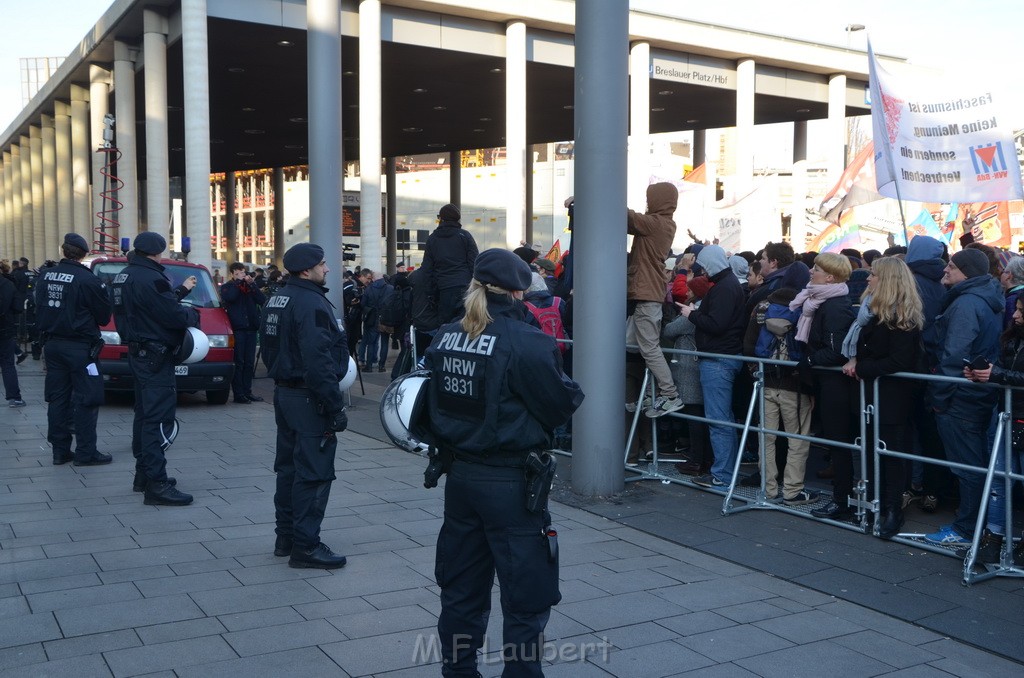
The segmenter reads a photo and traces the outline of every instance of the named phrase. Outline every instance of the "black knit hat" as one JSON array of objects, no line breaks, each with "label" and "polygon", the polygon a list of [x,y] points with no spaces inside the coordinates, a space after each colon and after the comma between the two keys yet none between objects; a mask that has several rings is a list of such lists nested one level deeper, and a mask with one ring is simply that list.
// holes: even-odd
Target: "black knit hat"
[{"label": "black knit hat", "polygon": [[951,262],[962,272],[965,277],[970,278],[981,276],[989,273],[989,262],[988,258],[982,251],[971,248],[966,248],[952,255]]},{"label": "black knit hat", "polygon": [[461,212],[458,206],[451,204],[446,204],[439,209],[438,217],[441,221],[456,222],[460,221],[461,217]]},{"label": "black knit hat", "polygon": [[489,284],[510,291],[523,291],[529,288],[532,281],[532,276],[530,268],[520,257],[508,250],[495,248],[486,250],[478,255],[475,262],[473,277],[481,283]]}]

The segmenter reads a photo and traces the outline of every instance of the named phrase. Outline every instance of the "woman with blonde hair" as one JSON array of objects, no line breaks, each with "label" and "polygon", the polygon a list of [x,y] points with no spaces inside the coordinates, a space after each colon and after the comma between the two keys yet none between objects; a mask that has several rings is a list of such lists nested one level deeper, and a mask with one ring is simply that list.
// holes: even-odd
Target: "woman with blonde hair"
[{"label": "woman with blonde hair", "polygon": [[[851,327],[843,344],[843,353],[850,359],[843,367],[844,375],[865,381],[866,402],[873,405],[873,383],[875,379],[896,373],[914,371],[918,358],[923,317],[923,305],[912,273],[904,261],[893,257],[884,257],[874,260],[856,321]],[[915,397],[914,381],[888,378],[879,383],[879,401],[873,410],[879,421],[879,437],[889,449],[906,452],[910,450],[912,405]],[[878,537],[890,538],[898,534],[903,523],[902,494],[906,486],[907,466],[903,460],[883,455],[881,462],[880,494],[881,514]],[[869,482],[875,465],[869,460]],[[859,402],[854,409],[854,414],[859,413]]]},{"label": "woman with blonde hair", "polygon": [[[808,285],[790,303],[790,310],[801,309],[801,315],[797,323],[796,339],[806,343],[807,348],[801,363],[801,380],[808,381],[809,368],[842,366],[847,360],[842,353],[842,342],[855,316],[849,296],[847,282],[853,270],[848,258],[838,253],[821,253],[815,257]],[[857,394],[847,378],[835,371],[814,371],[815,405],[824,414],[821,418],[822,437],[838,442],[852,443],[854,439],[854,419],[851,410]],[[830,447],[834,473],[833,498],[826,506],[812,511],[813,516],[835,520],[847,520],[853,516],[853,509],[848,506],[847,498],[852,492],[852,459],[849,449]]]}]

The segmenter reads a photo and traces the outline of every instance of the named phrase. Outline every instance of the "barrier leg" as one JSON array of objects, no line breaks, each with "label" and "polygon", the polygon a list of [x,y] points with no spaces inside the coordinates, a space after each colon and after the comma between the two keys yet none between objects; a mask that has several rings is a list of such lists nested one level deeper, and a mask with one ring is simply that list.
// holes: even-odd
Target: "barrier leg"
[{"label": "barrier leg", "polygon": [[1004,411],[999,414],[992,450],[986,475],[972,542],[964,560],[962,584],[966,585],[996,576],[997,571],[992,571],[981,573],[973,572],[979,544],[984,528],[995,468],[998,457],[1010,418],[1008,411]]},{"label": "barrier leg", "polygon": [[[754,381],[754,386],[747,412],[744,427],[738,444],[739,448],[736,457],[731,480],[723,503],[722,514],[726,515],[756,507],[756,504],[746,504],[741,507],[733,507],[732,500],[742,460],[742,454],[750,429],[755,405],[759,402],[763,387],[763,380]],[[762,477],[761,499],[763,503],[764,491],[764,477]]]}]

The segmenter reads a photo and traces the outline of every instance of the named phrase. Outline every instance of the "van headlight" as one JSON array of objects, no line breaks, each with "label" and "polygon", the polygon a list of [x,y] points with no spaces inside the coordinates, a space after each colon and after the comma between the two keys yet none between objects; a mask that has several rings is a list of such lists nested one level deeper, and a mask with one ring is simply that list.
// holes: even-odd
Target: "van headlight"
[{"label": "van headlight", "polygon": [[119,333],[115,331],[100,331],[101,339],[108,345],[114,345],[122,343]]},{"label": "van headlight", "polygon": [[226,348],[230,347],[229,340],[229,335],[208,335],[209,345],[212,348]]}]

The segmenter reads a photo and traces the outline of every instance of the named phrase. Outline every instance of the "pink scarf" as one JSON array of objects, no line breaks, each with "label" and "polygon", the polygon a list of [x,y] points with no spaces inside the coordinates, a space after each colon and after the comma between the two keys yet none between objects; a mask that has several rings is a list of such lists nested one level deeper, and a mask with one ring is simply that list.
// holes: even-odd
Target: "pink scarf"
[{"label": "pink scarf", "polygon": [[816,311],[827,299],[849,295],[847,283],[833,283],[820,285],[809,284],[801,291],[797,295],[789,305],[790,310],[796,310],[802,307],[801,315],[797,323],[796,340],[807,343],[813,318]]}]

